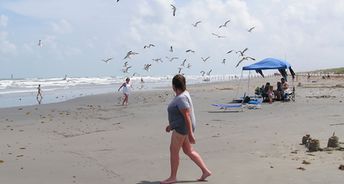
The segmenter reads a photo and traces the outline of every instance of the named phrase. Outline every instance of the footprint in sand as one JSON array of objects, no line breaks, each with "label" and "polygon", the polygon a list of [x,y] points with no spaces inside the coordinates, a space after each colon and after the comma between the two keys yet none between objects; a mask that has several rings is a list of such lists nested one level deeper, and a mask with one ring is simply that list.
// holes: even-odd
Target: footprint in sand
[{"label": "footprint in sand", "polygon": [[302,164],[308,165],[311,164],[311,163],[305,160],[303,160]]},{"label": "footprint in sand", "polygon": [[304,171],[305,169],[306,171],[306,169],[302,167],[299,167],[296,169]]}]

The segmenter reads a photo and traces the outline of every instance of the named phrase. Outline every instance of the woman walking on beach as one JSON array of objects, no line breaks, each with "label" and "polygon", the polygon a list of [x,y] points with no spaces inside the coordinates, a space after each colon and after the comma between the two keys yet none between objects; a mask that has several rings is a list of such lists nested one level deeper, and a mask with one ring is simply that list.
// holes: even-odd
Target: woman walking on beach
[{"label": "woman walking on beach", "polygon": [[121,88],[123,88],[122,91],[124,95],[124,100],[123,98],[122,106],[123,106],[125,105],[123,104],[128,105],[128,98],[130,93],[130,89],[129,88],[131,87],[129,83],[130,82],[130,78],[126,78],[126,82],[125,82],[119,87],[118,91],[120,91]]},{"label": "woman walking on beach", "polygon": [[192,161],[201,169],[202,173],[201,177],[197,180],[201,181],[205,181],[207,177],[211,175],[211,171],[207,168],[203,160],[200,155],[196,152],[192,146],[192,144],[195,144],[195,139],[193,131],[194,131],[196,122],[194,112],[192,101],[189,93],[186,89],[186,82],[184,76],[179,74],[173,77],[172,83],[173,89],[176,95],[174,99],[173,99],[168,106],[168,116],[169,124],[166,128],[166,132],[173,131],[171,136],[170,151],[170,164],[171,170],[170,177],[166,180],[159,182],[162,184],[167,184],[176,183],[177,179],[176,177],[179,164],[179,152],[182,147],[184,153],[191,158]]}]

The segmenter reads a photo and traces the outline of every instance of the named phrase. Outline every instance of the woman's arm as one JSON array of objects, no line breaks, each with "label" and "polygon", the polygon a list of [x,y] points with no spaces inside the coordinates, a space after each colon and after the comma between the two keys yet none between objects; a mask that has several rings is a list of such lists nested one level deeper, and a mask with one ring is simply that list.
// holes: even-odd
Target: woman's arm
[{"label": "woman's arm", "polygon": [[188,133],[188,137],[191,144],[195,144],[195,138],[193,132],[192,124],[190,116],[190,112],[189,108],[184,108],[186,109],[180,109],[180,110],[182,113],[184,117]]}]

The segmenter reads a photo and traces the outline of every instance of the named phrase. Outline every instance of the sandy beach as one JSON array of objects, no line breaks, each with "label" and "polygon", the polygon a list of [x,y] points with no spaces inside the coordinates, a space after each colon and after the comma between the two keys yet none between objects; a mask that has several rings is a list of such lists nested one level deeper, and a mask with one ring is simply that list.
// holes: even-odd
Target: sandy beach
[{"label": "sandy beach", "polygon": [[[0,109],[0,184],[35,184],[39,183],[60,184],[76,183],[85,184],[155,184],[169,176],[169,147],[170,135],[164,131],[167,124],[167,106],[174,94],[171,88],[144,92],[133,92],[129,99],[129,104],[126,108],[120,105],[121,93],[82,97],[61,103]],[[323,151],[310,153],[301,143],[302,136],[309,133],[313,138],[320,139],[320,147],[326,147],[328,138],[335,132],[342,143],[344,139],[344,78],[323,79],[319,78],[308,79],[299,77],[295,87],[300,81],[301,85],[296,87],[296,102],[277,102],[262,105],[261,109],[252,110],[246,109],[242,112],[226,112],[210,105],[214,103],[227,103],[236,97],[238,82],[235,81],[188,86],[194,104],[197,121],[195,147],[202,156],[209,168],[213,173],[206,183],[213,184],[227,183],[238,184],[270,184],[343,183],[344,171],[337,169],[344,161],[344,151]],[[195,183],[201,173],[197,166],[181,152],[181,162],[177,179],[183,183]],[[256,87],[268,81],[275,85],[279,77],[266,79],[258,78],[250,82],[251,95]],[[242,85],[247,85],[244,80]]]}]

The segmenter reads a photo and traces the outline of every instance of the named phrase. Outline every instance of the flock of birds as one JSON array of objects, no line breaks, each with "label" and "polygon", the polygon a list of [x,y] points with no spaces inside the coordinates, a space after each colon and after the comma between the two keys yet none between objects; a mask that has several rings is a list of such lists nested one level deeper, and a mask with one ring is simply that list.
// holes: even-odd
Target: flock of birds
[{"label": "flock of birds", "polygon": [[[230,50],[225,54],[230,54],[234,52],[239,55],[239,60],[235,67],[238,67],[243,61],[254,60],[255,60],[255,58],[245,55],[249,48],[244,48],[243,50],[233,51],[235,50]],[[131,50],[129,51],[128,51],[123,59],[125,62],[123,63],[122,70],[123,73],[129,73],[129,69],[133,68],[129,64],[127,60],[130,59],[136,55],[140,54]],[[192,63],[186,63],[188,59],[184,59],[177,69],[179,74],[182,74],[183,69],[190,69],[192,65],[190,64]],[[172,62],[179,59],[179,57],[170,57],[166,56],[164,60],[161,58],[155,58],[151,60],[158,63],[163,63],[166,58],[169,62]],[[222,24],[218,26],[218,29],[225,28],[230,24],[231,20],[227,20]],[[151,63],[148,63],[144,64],[143,69],[148,72],[151,69],[152,65]],[[175,5],[171,4],[172,11],[172,15],[176,17],[177,8]],[[143,49],[149,49],[157,46],[154,44],[150,43],[148,44],[143,46]],[[202,70],[200,72],[202,76],[206,76],[204,75],[210,76],[212,69],[211,69],[207,72]],[[215,33],[210,33],[215,37],[221,39],[226,38],[226,36],[217,34]],[[113,57],[108,57],[110,58],[105,58],[100,61],[102,61],[106,63],[108,63],[114,59]],[[192,24],[191,25],[196,28],[203,22],[200,20]],[[206,62],[212,57],[209,56],[205,57],[201,57],[202,62]],[[194,53],[197,51],[190,49],[185,50],[186,53]],[[250,33],[255,29],[255,25],[246,31]],[[40,47],[44,46],[43,45],[42,40],[39,40],[37,45]],[[170,46],[169,52],[173,53],[174,51],[173,46]],[[226,59],[223,59],[221,63],[226,65]],[[133,75],[134,76],[139,74],[135,72]],[[117,4],[120,0],[116,0]]]}]

